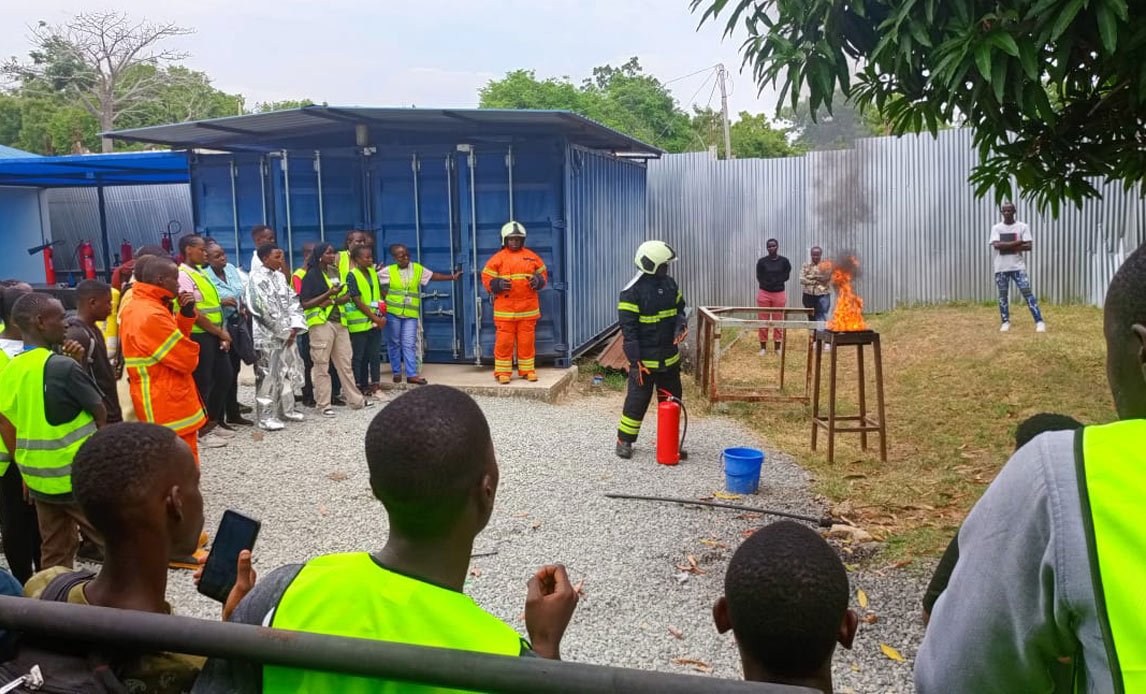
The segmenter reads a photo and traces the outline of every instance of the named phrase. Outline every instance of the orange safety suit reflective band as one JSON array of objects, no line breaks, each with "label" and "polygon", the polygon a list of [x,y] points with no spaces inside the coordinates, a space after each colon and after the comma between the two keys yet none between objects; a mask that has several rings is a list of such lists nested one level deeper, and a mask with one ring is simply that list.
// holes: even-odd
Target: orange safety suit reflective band
[{"label": "orange safety suit reflective band", "polygon": [[530,286],[530,279],[538,275],[548,284],[547,267],[536,253],[524,247],[517,251],[504,248],[493,256],[487,263],[482,273],[482,282],[488,292],[492,278],[510,280],[510,290],[493,295],[493,315],[496,331],[494,354],[495,360],[495,375],[512,374],[514,350],[516,346],[518,371],[522,376],[535,371],[535,340],[536,324],[540,316],[538,292]]},{"label": "orange safety suit reflective band", "polygon": [[205,424],[206,418],[193,376],[199,357],[199,345],[189,337],[195,319],[171,313],[167,290],[151,284],[136,283],[133,290],[133,299],[121,314],[121,331],[124,360],[129,373],[131,397],[138,420],[167,426],[181,436],[198,430]]}]

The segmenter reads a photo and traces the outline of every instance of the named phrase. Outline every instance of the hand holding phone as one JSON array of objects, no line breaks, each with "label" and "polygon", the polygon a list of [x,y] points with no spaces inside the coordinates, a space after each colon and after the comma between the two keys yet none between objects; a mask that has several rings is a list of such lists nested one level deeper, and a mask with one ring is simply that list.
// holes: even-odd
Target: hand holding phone
[{"label": "hand holding phone", "polygon": [[[224,614],[229,617],[227,605],[233,610],[235,605],[229,605],[232,590],[243,585],[240,581],[248,584],[245,590],[249,590],[254,580],[253,571],[249,571],[250,563],[250,550],[252,550],[261,526],[260,522],[232,510],[226,510],[223,516],[207,559],[198,576],[198,591],[203,594],[225,605]],[[240,575],[240,554],[247,550],[246,565],[249,575]],[[234,600],[236,606],[239,600]]]}]

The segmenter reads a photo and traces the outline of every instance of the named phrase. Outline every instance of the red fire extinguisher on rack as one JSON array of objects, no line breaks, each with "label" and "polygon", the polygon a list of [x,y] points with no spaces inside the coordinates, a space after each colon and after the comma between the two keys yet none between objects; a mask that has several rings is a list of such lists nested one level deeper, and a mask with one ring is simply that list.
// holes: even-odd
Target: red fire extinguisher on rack
[{"label": "red fire extinguisher on rack", "polygon": [[58,240],[42,244],[42,245],[27,249],[28,255],[32,255],[43,252],[43,256],[45,275],[45,283],[48,285],[56,285],[56,275],[54,267],[52,246],[63,242]]},{"label": "red fire extinguisher on rack", "polygon": [[[687,458],[687,454],[683,449],[683,445],[687,431],[687,412],[682,401],[664,389],[660,389],[660,402],[657,409],[657,440],[656,455],[658,464],[675,465],[681,460]],[[682,414],[683,416],[683,431],[682,428]]]},{"label": "red fire extinguisher on rack", "polygon": [[85,279],[95,279],[96,273],[94,259],[94,251],[90,240],[84,240],[79,247],[80,263]]}]

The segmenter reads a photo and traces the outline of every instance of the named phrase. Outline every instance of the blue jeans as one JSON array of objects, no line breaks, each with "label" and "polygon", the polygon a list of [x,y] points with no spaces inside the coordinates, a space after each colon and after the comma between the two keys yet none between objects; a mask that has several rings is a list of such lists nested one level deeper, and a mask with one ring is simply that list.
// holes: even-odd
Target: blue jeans
[{"label": "blue jeans", "polygon": [[804,293],[802,296],[802,303],[804,308],[809,308],[813,309],[812,321],[824,321],[828,320],[831,301],[831,294],[815,295]]},{"label": "blue jeans", "polygon": [[401,375],[403,361],[405,364],[406,378],[417,377],[417,341],[418,317],[402,317],[391,314],[387,316],[387,323],[386,327],[388,354],[393,375]]},{"label": "blue jeans", "polygon": [[998,291],[998,303],[1002,322],[1007,324],[1010,320],[1009,311],[1009,295],[1010,283],[1012,279],[1021,292],[1036,323],[1043,321],[1037,300],[1032,291],[1029,280],[1024,271],[1017,270],[995,273],[995,279]]}]

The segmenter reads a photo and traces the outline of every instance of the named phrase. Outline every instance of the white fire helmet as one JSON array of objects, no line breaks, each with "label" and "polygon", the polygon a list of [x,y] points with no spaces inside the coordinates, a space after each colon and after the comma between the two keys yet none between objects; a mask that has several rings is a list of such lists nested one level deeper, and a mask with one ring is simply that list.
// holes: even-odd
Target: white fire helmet
[{"label": "white fire helmet", "polygon": [[501,230],[501,238],[503,246],[504,246],[508,238],[512,236],[526,237],[526,230],[524,226],[516,221],[512,220],[504,224]]},{"label": "white fire helmet", "polygon": [[643,243],[638,247],[635,258],[635,264],[644,274],[655,274],[660,267],[677,259],[676,253],[667,243],[657,240],[651,240]]}]

